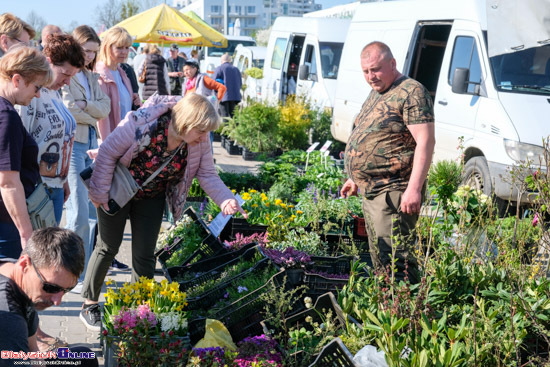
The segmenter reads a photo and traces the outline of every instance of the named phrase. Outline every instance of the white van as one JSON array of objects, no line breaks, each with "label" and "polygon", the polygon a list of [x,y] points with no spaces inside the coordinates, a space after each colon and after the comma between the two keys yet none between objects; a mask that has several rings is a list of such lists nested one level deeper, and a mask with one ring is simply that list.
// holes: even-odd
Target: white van
[{"label": "white van", "polygon": [[233,36],[225,35],[228,41],[228,45],[224,48],[218,47],[204,47],[202,53],[202,57],[200,61],[200,68],[201,72],[205,73],[209,73],[210,76],[212,76],[215,68],[221,64],[221,56],[226,52],[233,56],[236,48],[240,43],[244,46],[256,46],[256,41],[252,37],[246,36]]},{"label": "white van", "polygon": [[[389,45],[397,62],[398,70],[422,83],[430,92],[434,101],[436,140],[434,161],[459,158],[459,138],[463,136],[466,181],[489,194],[493,192],[501,199],[517,201],[517,195],[506,179],[508,169],[519,161],[529,158],[537,163],[542,151],[542,139],[550,134],[549,114],[550,110],[550,35],[537,33],[540,48],[516,44],[494,56],[489,56],[489,46],[512,31],[512,23],[498,24],[498,20],[513,19],[524,25],[550,17],[550,7],[542,5],[538,9],[542,14],[527,14],[527,8],[540,0],[520,0],[511,8],[518,12],[521,5],[525,4],[520,16],[516,13],[509,18],[493,16],[498,4],[494,0],[489,8],[484,0],[427,1],[393,1],[361,4],[354,15],[343,51],[333,112],[332,133],[337,140],[346,142],[352,130],[355,118],[370,91],[360,67],[360,52],[367,43],[377,40]],[[488,28],[488,23],[497,28]]]},{"label": "white van", "polygon": [[241,73],[244,90],[242,94],[242,100],[246,102],[249,98],[255,101],[261,100],[261,86],[262,80],[254,78],[245,74],[246,69],[253,68],[263,69],[267,47],[257,46],[248,46],[238,45],[235,51],[235,54],[233,60],[233,65],[238,68]]},{"label": "white van", "polygon": [[270,34],[265,62],[263,71],[262,98],[271,103],[276,103],[285,100],[288,94],[295,94],[308,97],[312,103],[320,107],[332,107],[333,103],[342,51],[350,22],[350,19],[278,17],[275,21]]}]

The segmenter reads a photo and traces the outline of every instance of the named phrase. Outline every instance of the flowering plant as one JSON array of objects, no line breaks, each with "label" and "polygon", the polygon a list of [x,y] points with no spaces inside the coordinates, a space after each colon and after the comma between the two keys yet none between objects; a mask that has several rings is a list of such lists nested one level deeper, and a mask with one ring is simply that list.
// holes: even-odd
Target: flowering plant
[{"label": "flowering plant", "polygon": [[286,268],[300,267],[302,264],[306,264],[312,261],[310,257],[306,252],[296,250],[292,247],[288,247],[282,251],[277,249],[264,249],[263,251],[275,264],[283,266]]},{"label": "flowering plant", "polygon": [[[108,288],[104,308],[104,329],[102,335],[110,345],[114,342],[118,352],[117,357],[120,365],[129,365],[154,366],[165,363],[169,364],[180,360],[185,353],[183,339],[187,332],[187,312],[183,310],[186,305],[186,294],[180,291],[177,283],[169,284],[167,280],[158,283],[151,279],[141,277],[137,283],[132,284],[126,283],[121,287]],[[112,281],[108,280],[107,285],[111,285]]]},{"label": "flowering plant", "polygon": [[189,365],[194,366],[206,367],[213,366],[242,367],[282,367],[282,355],[277,351],[278,346],[276,341],[264,335],[249,337],[238,343],[236,352],[228,349],[219,347],[209,348],[197,348],[193,349]]},{"label": "flowering plant", "polygon": [[474,188],[468,185],[460,185],[451,198],[451,204],[448,209],[448,219],[451,224],[455,224],[459,227],[472,224],[479,225],[483,224],[484,218],[488,217],[488,213],[491,203],[490,198],[480,190]]},{"label": "flowering plant", "polygon": [[224,244],[229,250],[233,251],[238,250],[244,246],[253,243],[255,243],[263,247],[269,242],[266,232],[262,233],[255,233],[249,236],[245,236],[239,232],[235,236],[235,240],[231,241],[225,241]]},{"label": "flowering plant", "polygon": [[197,223],[188,215],[184,214],[181,219],[171,226],[165,231],[159,234],[157,241],[156,248],[158,250],[163,249],[167,250],[176,242],[182,240],[191,245],[196,244],[194,245],[200,244],[202,240],[207,234],[202,227]]}]

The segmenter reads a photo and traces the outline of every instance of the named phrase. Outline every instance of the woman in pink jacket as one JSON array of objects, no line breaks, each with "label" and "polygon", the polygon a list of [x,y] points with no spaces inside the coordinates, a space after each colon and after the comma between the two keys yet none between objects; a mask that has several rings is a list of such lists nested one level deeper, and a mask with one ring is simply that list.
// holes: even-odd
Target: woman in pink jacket
[{"label": "woman in pink jacket", "polygon": [[122,241],[126,219],[130,218],[132,233],[132,281],[137,281],[141,275],[153,279],[155,266],[154,250],[161,224],[166,200],[176,220],[180,218],[191,182],[196,177],[205,191],[221,209],[224,214],[234,214],[238,211],[248,217],[218,175],[213,162],[208,134],[219,127],[220,119],[212,104],[204,97],[197,94],[191,94],[183,98],[174,96],[159,96],[149,98],[145,107],[128,115],[100,146],[90,184],[89,196],[96,207],[108,210],[109,192],[117,161],[128,167],[131,175],[140,186],[171,156],[171,162],[148,184],[114,215],[109,215],[103,210],[98,210],[99,237],[88,264],[82,292],[85,301],[80,317],[89,330],[100,331],[101,319],[98,300],[109,265],[116,254]]},{"label": "woman in pink jacket", "polygon": [[99,75],[99,83],[101,90],[111,99],[111,108],[109,116],[98,121],[98,126],[100,142],[106,139],[109,135],[132,108],[132,104],[140,106],[141,102],[137,93],[133,93],[132,87],[129,79],[124,71],[120,66],[128,57],[129,49],[132,44],[132,39],[128,32],[122,27],[114,27],[105,32],[101,46],[95,70]]}]

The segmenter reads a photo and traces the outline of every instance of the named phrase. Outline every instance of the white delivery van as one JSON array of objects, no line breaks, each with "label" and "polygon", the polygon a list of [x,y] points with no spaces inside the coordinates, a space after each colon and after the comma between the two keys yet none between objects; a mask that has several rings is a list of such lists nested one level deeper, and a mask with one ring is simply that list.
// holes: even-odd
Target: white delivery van
[{"label": "white delivery van", "polygon": [[271,103],[285,101],[287,94],[295,94],[308,97],[309,101],[317,106],[332,108],[342,51],[350,21],[350,19],[278,17],[275,21],[270,34],[263,72],[262,93],[262,98]]},{"label": "white delivery van", "polygon": [[238,45],[236,49],[233,61],[233,65],[238,68],[242,76],[242,83],[244,87],[244,91],[242,93],[242,99],[245,103],[249,99],[256,101],[261,100],[261,86],[262,80],[254,78],[245,74],[245,70],[254,67],[254,68],[263,69],[267,47],[257,46],[248,46]]},{"label": "white delivery van", "polygon": [[236,48],[240,43],[244,46],[256,46],[256,41],[252,37],[246,36],[233,36],[225,35],[228,41],[228,45],[224,48],[220,47],[204,47],[201,52],[200,67],[201,72],[205,73],[209,73],[210,76],[212,76],[215,68],[221,64],[221,56],[227,52],[229,55],[233,56]]},{"label": "white delivery van", "polygon": [[[508,169],[519,161],[530,159],[537,162],[542,152],[542,139],[550,134],[550,35],[530,29],[529,35],[533,40],[529,46],[523,43],[524,38],[513,36],[513,23],[516,22],[525,28],[550,17],[550,7],[544,5],[548,0],[491,1],[490,5],[483,0],[450,0],[420,1],[381,2],[361,4],[353,17],[343,51],[333,112],[332,133],[337,140],[346,142],[353,127],[354,121],[370,91],[360,66],[360,52],[367,43],[377,40],[389,45],[397,62],[397,70],[419,81],[427,87],[434,101],[436,140],[434,161],[459,158],[459,138],[463,137],[466,180],[489,194],[493,191],[497,197],[507,200],[517,201],[517,194],[506,179]],[[508,17],[501,14],[493,15],[503,3],[514,3],[510,8],[516,12]],[[512,42],[508,48],[497,49],[490,55],[490,45],[503,40]],[[527,6],[537,10],[530,14]]]}]

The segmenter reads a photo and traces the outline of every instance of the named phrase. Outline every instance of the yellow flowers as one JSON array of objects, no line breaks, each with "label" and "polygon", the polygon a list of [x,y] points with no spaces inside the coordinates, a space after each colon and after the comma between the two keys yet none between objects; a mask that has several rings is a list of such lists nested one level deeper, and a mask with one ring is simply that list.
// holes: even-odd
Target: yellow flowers
[{"label": "yellow flowers", "polygon": [[[177,310],[182,310],[186,304],[186,293],[180,291],[178,282],[169,283],[165,278],[160,284],[153,279],[141,277],[139,281],[133,284],[125,283],[122,287],[108,288],[105,296],[106,300],[105,307],[119,310],[122,306],[129,307],[133,307],[144,304],[149,304],[150,308],[155,312],[167,312]],[[112,281],[108,281],[108,285],[112,284]]]},{"label": "yellow flowers", "polygon": [[303,214],[303,211],[299,210],[296,211],[296,212],[298,215]]},{"label": "yellow flowers", "polygon": [[282,200],[280,199],[276,199],[275,201],[275,205],[280,205],[282,202]]}]

